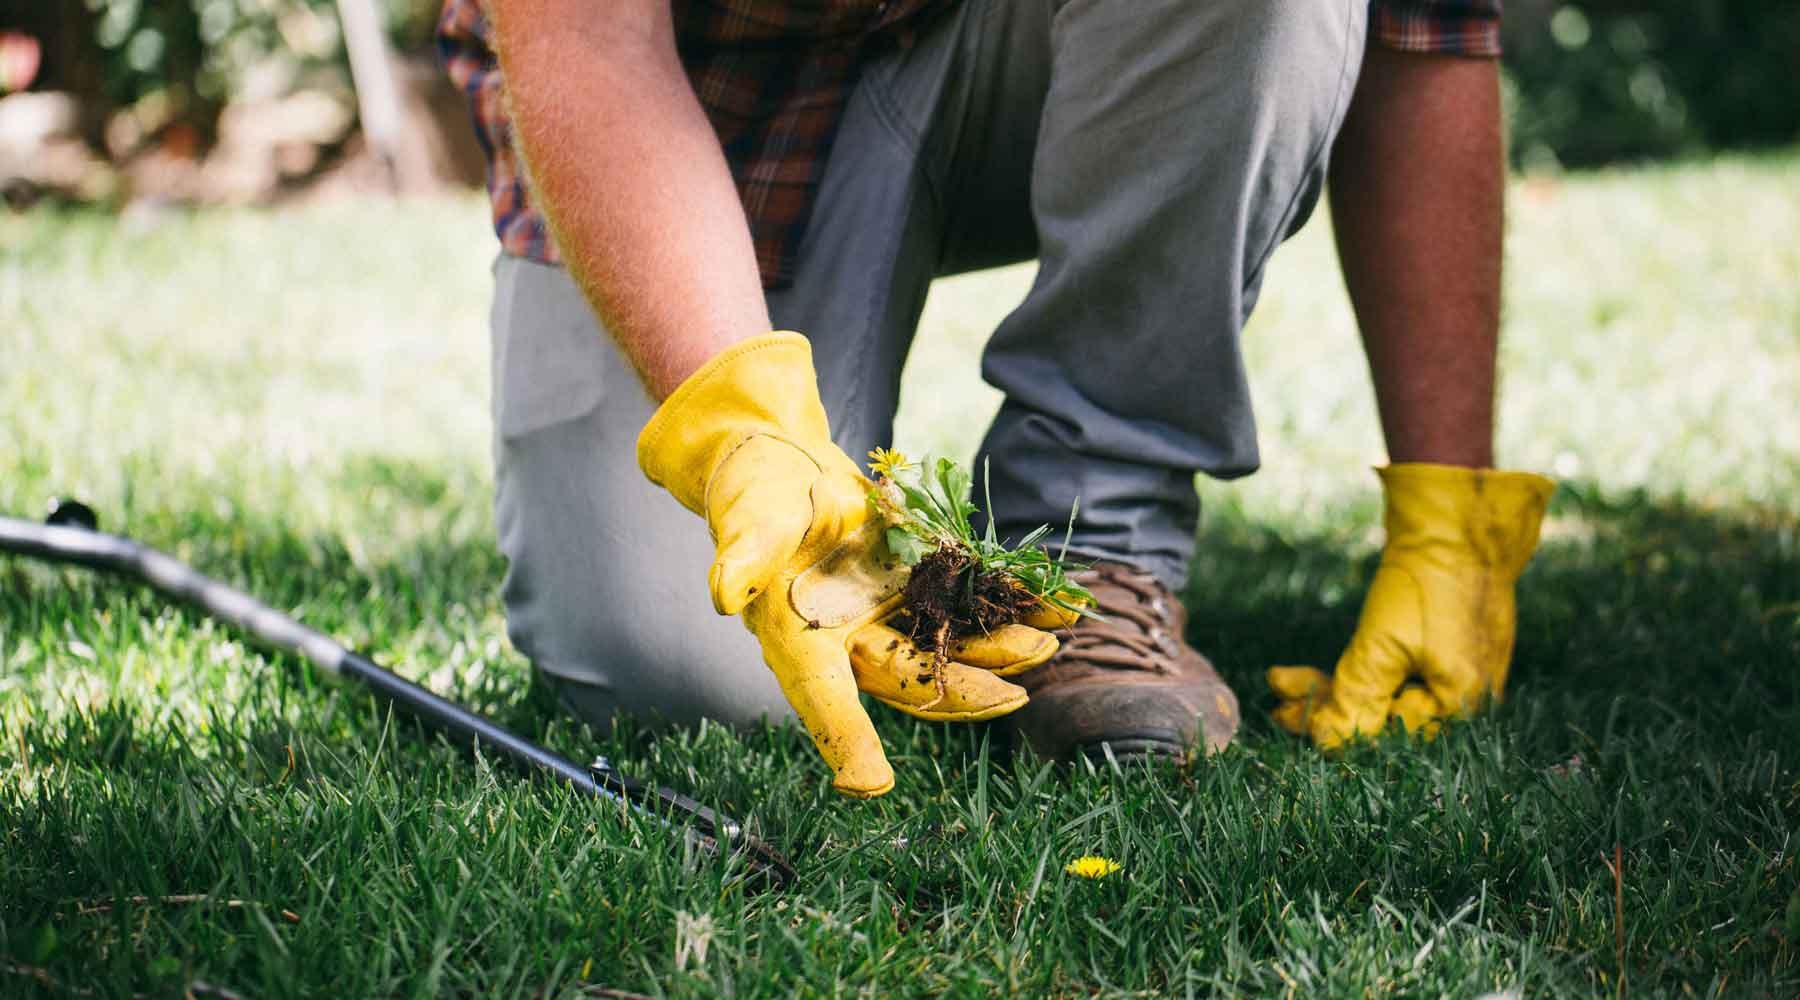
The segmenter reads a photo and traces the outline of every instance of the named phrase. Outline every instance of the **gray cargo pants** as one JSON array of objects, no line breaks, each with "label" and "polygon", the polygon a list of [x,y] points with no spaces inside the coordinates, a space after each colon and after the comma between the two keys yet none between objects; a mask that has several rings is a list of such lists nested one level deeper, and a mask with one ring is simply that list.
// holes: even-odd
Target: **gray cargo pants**
[{"label": "gray cargo pants", "polygon": [[[809,335],[836,441],[854,458],[889,440],[903,361],[933,277],[1038,257],[1041,269],[1027,298],[992,335],[981,373],[1007,397],[984,442],[997,522],[1014,536],[1041,523],[1062,524],[1079,496],[1075,550],[1139,565],[1178,589],[1185,581],[1197,525],[1196,472],[1233,478],[1258,465],[1254,423],[1238,340],[1271,253],[1311,212],[1360,67],[1368,0],[966,0],[909,50],[880,57],[863,72],[842,123],[800,253],[796,281],[768,299],[776,326]],[[655,407],[564,271],[514,258],[500,259],[492,318],[498,539],[510,563],[504,589],[511,637],[580,715],[602,723],[620,711],[663,721],[784,719],[790,713],[751,636],[711,608],[706,581],[713,550],[705,524],[643,478],[635,465],[634,440]]]}]

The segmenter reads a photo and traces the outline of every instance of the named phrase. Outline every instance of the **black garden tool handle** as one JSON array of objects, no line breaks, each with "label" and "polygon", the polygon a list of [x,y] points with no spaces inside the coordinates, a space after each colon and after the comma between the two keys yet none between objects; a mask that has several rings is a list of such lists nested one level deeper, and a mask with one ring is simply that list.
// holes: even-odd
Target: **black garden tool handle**
[{"label": "black garden tool handle", "polygon": [[295,653],[331,676],[355,681],[395,708],[452,737],[471,741],[487,751],[531,773],[545,774],[584,795],[616,803],[683,831],[688,842],[711,854],[726,853],[742,858],[747,874],[772,887],[785,886],[796,877],[791,864],[768,844],[746,833],[740,823],[670,789],[642,784],[621,774],[602,756],[588,769],[527,740],[393,672],[251,596],[203,574],[159,550],[118,535],[97,531],[97,519],[85,504],[64,501],[53,507],[49,524],[0,516],[0,551],[53,562],[80,565],[130,578],[247,632],[269,646]]}]

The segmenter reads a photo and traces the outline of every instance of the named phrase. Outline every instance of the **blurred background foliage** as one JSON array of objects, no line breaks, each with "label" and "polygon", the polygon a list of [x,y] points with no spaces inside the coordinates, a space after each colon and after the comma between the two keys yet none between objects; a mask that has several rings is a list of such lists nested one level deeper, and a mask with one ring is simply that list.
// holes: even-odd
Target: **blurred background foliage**
[{"label": "blurred background foliage", "polygon": [[[1714,150],[1771,146],[1800,141],[1800,1],[1786,0],[1508,0],[1506,18],[1508,104],[1514,162],[1525,169],[1590,166],[1622,161],[1695,155]],[[89,144],[103,148],[101,119],[118,109],[148,106],[156,120],[187,122],[203,151],[214,140],[221,106],[237,98],[258,99],[303,88],[348,95],[349,77],[335,0],[0,0],[0,31],[20,29],[46,41],[38,88],[67,90],[103,108],[89,112]],[[440,0],[379,0],[394,47],[403,54],[426,57]]]},{"label": "blurred background foliage", "polygon": [[[346,57],[335,0],[66,0],[71,6],[84,4],[93,14],[93,38],[106,55],[107,82],[114,98],[124,104],[161,90],[188,91],[208,100],[221,100],[240,89],[258,84],[257,73],[281,78],[288,83],[309,70],[342,66]],[[392,41],[401,52],[428,48],[440,0],[381,0],[376,6],[383,12]]]},{"label": "blurred background foliage", "polygon": [[1800,2],[1790,0],[1506,0],[1506,61],[1513,157],[1519,166],[1581,166],[1787,144],[1800,140]]},{"label": "blurred background foliage", "polygon": [[[318,90],[347,97],[352,85],[336,0],[0,0],[0,31],[20,30],[44,43],[35,89],[65,90],[105,109],[98,114],[147,105],[155,118],[183,122],[197,129],[203,147],[215,137],[220,109],[236,99],[258,100],[300,90]],[[376,0],[395,48],[402,54],[428,53],[441,0]],[[97,131],[90,136],[97,149],[104,144]]]}]

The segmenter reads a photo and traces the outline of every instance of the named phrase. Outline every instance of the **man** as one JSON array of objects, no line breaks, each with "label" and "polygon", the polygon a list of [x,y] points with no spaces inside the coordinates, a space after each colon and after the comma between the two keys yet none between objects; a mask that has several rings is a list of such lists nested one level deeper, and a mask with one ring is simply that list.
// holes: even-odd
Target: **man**
[{"label": "man", "polygon": [[[1392,465],[1383,470],[1389,541],[1350,647],[1332,677],[1306,667],[1271,670],[1281,723],[1328,746],[1399,720],[1416,730],[1501,694],[1513,636],[1513,583],[1533,549],[1549,482],[1490,468],[1503,183],[1497,67],[1498,0],[608,0],[449,0],[441,30],[452,73],[471,98],[492,165],[490,185],[502,247],[493,317],[498,522],[511,636],[579,713],[601,721],[623,711],[677,720],[800,716],[846,795],[879,795],[894,782],[856,688],[921,717],[961,720],[1002,716],[1041,753],[1175,753],[1224,745],[1238,728],[1237,701],[1205,658],[1186,644],[1180,602],[1197,529],[1196,472],[1235,478],[1258,465],[1239,339],[1273,248],[1307,219],[1330,171],[1340,253],[1368,351]],[[1063,647],[1027,628],[960,650],[941,703],[901,689],[912,649],[880,622],[896,602],[868,541],[858,455],[888,442],[902,361],[932,277],[1037,257],[1034,288],[991,338],[981,370],[1007,397],[982,446],[997,525],[1011,537],[1080,509],[1073,540],[1105,622],[1081,622]]]}]

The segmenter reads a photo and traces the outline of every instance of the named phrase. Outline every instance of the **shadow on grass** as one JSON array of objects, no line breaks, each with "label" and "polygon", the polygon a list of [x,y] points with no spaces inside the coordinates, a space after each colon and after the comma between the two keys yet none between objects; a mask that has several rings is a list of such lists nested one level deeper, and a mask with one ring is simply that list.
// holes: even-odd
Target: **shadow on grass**
[{"label": "shadow on grass", "polygon": [[[1419,989],[1455,992],[1485,969],[1482,947],[1518,962],[1529,991],[1597,988],[1611,963],[1610,880],[1595,861],[1619,845],[1627,853],[1638,932],[1627,959],[1636,983],[1702,982],[1721,966],[1765,984],[1791,981],[1791,956],[1765,924],[1793,887],[1783,835],[1799,821],[1792,766],[1800,757],[1800,524],[1791,513],[1699,506],[1642,495],[1611,497],[1579,483],[1560,494],[1543,548],[1520,587],[1522,626],[1508,705],[1423,749],[1369,748],[1329,761],[1269,725],[1260,671],[1272,662],[1331,662],[1350,633],[1374,558],[1366,525],[1328,525],[1309,535],[1225,518],[1207,527],[1190,592],[1192,635],[1242,694],[1248,722],[1238,747],[1185,768],[1059,770],[1025,756],[997,763],[980,728],[935,726],[874,709],[902,785],[888,798],[851,807],[835,797],[798,729],[589,732],[564,717],[517,656],[496,646],[502,563],[484,529],[435,533],[428,524],[372,547],[354,539],[309,536],[244,512],[147,512],[126,529],[362,648],[417,679],[452,664],[449,693],[512,729],[574,757],[604,751],[638,773],[759,821],[803,868],[802,900],[855,915],[871,947],[922,930],[979,943],[936,952],[933,990],[986,981],[995,949],[1035,948],[1027,982],[1046,989],[1117,979],[1158,992],[1197,982],[1232,992],[1278,992],[1302,964],[1338,961],[1346,975],[1376,967],[1358,947],[1394,947],[1421,956],[1467,899],[1497,900],[1460,959],[1433,958]],[[569,923],[562,935],[642,954],[629,932],[688,893],[678,869],[641,830],[598,830],[603,852],[561,832],[589,821],[552,798],[536,813],[454,749],[414,739],[358,692],[317,690],[297,664],[203,663],[201,643],[171,647],[209,677],[247,669],[255,678],[233,704],[207,704],[205,725],[158,722],[143,703],[23,723],[4,742],[76,789],[33,802],[17,799],[21,869],[42,897],[0,909],[34,924],[70,898],[226,884],[239,894],[291,898],[315,873],[291,858],[279,892],[260,887],[261,845],[304,828],[345,858],[342,877],[413,893],[409,864],[389,857],[390,824],[432,844],[439,876],[455,881],[462,858],[489,857],[492,912]],[[206,634],[205,621],[113,580],[1,564],[0,620],[12,634],[116,648],[133,642],[132,622],[169,619],[160,633]],[[413,505],[443,515],[466,495],[422,468],[354,465],[334,487],[366,495],[371,513]],[[765,971],[802,959],[828,939],[775,931],[786,918],[749,905],[719,916],[760,928]],[[557,858],[592,872],[585,891],[632,907],[574,912],[556,898],[525,893]],[[1090,851],[1121,859],[1133,876],[1083,892],[1060,878],[1062,863]],[[513,854],[496,853],[495,808],[530,812]],[[139,831],[176,820],[207,853],[170,851]],[[241,982],[286,967],[265,952],[230,951]],[[133,846],[110,852],[63,839],[98,822]],[[532,938],[515,944],[532,975],[554,976]],[[1097,904],[1117,937],[1087,932]],[[381,939],[398,949],[412,938],[401,928]],[[772,972],[765,993],[789,985]],[[370,806],[346,804],[369,788]]]},{"label": "shadow on grass", "polygon": [[[1563,484],[1551,509],[1540,548],[1518,588],[1520,626],[1503,723],[1549,739],[1578,730],[1592,738],[1617,727],[1664,726],[1677,720],[1737,733],[1792,724],[1800,690],[1800,514],[1772,509],[1707,507],[1639,492],[1610,496],[1592,483]],[[1193,615],[1189,639],[1214,658],[1244,699],[1252,735],[1272,733],[1265,711],[1275,705],[1260,679],[1263,667],[1281,662],[1332,666],[1355,627],[1364,587],[1379,560],[1363,525],[1299,538],[1252,522],[1239,521],[1205,529],[1187,598]]]},{"label": "shadow on grass", "polygon": [[[1503,724],[1529,732],[1534,740],[1575,749],[1621,727],[1665,727],[1677,721],[1730,733],[1791,723],[1800,684],[1800,516],[1776,510],[1704,507],[1640,492],[1610,496],[1593,483],[1573,483],[1558,492],[1539,552],[1519,587],[1521,625]],[[509,728],[576,754],[595,744],[626,760],[654,754],[651,728],[626,722],[602,738],[573,724],[516,653],[493,643],[504,564],[485,528],[436,537],[419,530],[404,546],[382,545],[374,558],[354,538],[303,536],[277,520],[226,507],[226,511],[149,511],[134,524],[112,525],[251,592],[419,681],[451,662],[433,686]],[[1303,535],[1240,519],[1218,519],[1205,525],[1188,594],[1191,642],[1212,657],[1245,702],[1246,740],[1281,738],[1267,721],[1262,669],[1274,663],[1332,664],[1352,631],[1377,556],[1367,524],[1330,525]],[[159,614],[161,601],[138,587],[78,571],[25,573],[16,559],[0,609],[16,633]],[[422,464],[361,456],[338,471],[332,490],[364,498],[366,511],[443,510],[465,501],[466,490]],[[277,656],[280,676],[257,670],[251,697],[282,701],[286,684],[312,685],[295,659]],[[964,740],[952,732],[932,751],[974,752],[980,731],[968,729]],[[176,611],[181,628],[202,628],[203,616],[186,608]],[[912,724],[882,711],[884,731]]]},{"label": "shadow on grass", "polygon": [[[1593,738],[1612,726],[1664,725],[1677,719],[1737,731],[1792,717],[1800,677],[1800,515],[1772,510],[1704,507],[1642,493],[1609,495],[1593,483],[1572,483],[1559,490],[1539,553],[1519,586],[1521,626],[1505,719],[1545,739],[1578,730]],[[348,537],[301,535],[278,520],[228,507],[220,511],[153,511],[120,528],[280,607],[418,680],[451,663],[447,693],[503,725],[539,739],[581,738],[517,654],[493,644],[504,564],[484,526],[443,535],[415,527],[405,544],[370,547]],[[1261,670],[1273,663],[1332,664],[1352,630],[1376,557],[1368,524],[1336,524],[1302,535],[1239,518],[1207,522],[1187,596],[1192,612],[1189,639],[1214,659],[1245,701],[1248,739],[1270,738]],[[13,581],[0,604],[17,633],[96,616],[110,620],[156,615],[161,602],[139,588],[77,572],[24,574],[14,560]],[[425,465],[361,455],[339,469],[331,490],[364,499],[358,512],[444,512],[466,502],[468,487]],[[649,752],[653,740],[646,727],[626,724],[605,740],[610,752],[634,758]],[[199,628],[200,614],[180,609],[181,628]]]}]

